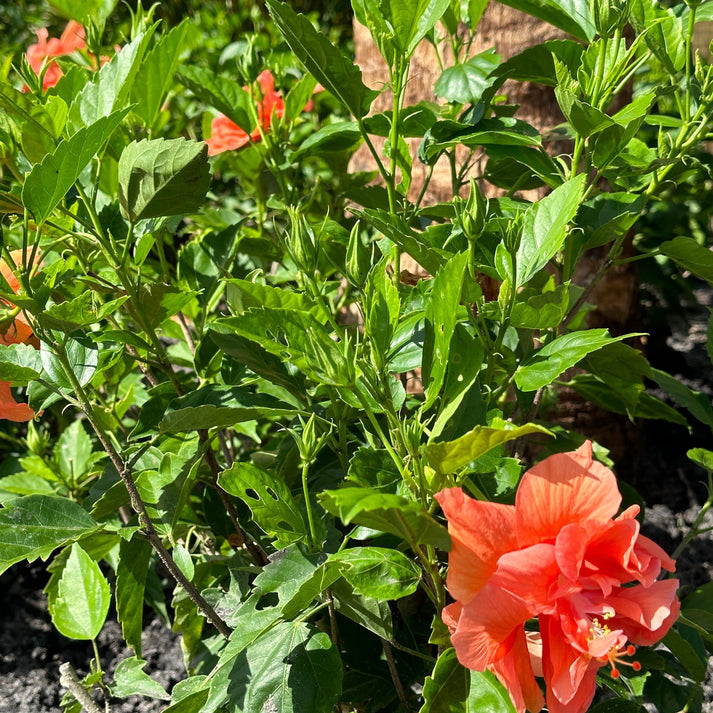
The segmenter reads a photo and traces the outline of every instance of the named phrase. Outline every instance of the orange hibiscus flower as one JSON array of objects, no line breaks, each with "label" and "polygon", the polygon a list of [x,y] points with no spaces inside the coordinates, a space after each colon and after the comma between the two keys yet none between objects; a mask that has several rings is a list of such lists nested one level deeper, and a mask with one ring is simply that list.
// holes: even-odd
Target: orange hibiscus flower
[{"label": "orange hibiscus flower", "polygon": [[260,126],[255,128],[250,135],[221,113],[211,122],[211,136],[207,141],[209,155],[215,155],[224,151],[237,149],[252,141],[260,141],[260,128],[265,132],[270,126],[273,114],[279,118],[284,115],[284,102],[279,92],[275,92],[274,85],[274,78],[269,70],[264,70],[257,79],[262,97],[257,104],[258,119]]},{"label": "orange hibiscus flower", "polygon": [[[67,25],[60,38],[48,38],[48,31],[45,27],[37,31],[38,43],[31,45],[27,51],[27,59],[34,72],[39,75],[47,59],[67,55],[86,48],[84,27],[75,21],[70,21]],[[48,64],[43,80],[43,89],[46,90],[56,84],[62,75],[62,71],[56,62],[52,61]]]},{"label": "orange hibiscus flower", "polygon": [[[34,418],[35,413],[27,404],[17,403],[12,395],[10,382],[0,382],[0,418],[17,422],[28,421]],[[8,325],[3,325],[4,331],[0,332],[0,344],[7,345],[15,343],[37,343],[30,326],[23,313],[19,312],[12,322]],[[0,272],[14,293],[19,293],[19,282],[13,269],[3,260],[0,264]],[[21,261],[22,251],[17,250],[10,253],[13,263],[17,264]],[[9,302],[2,300],[5,305],[13,306]]]},{"label": "orange hibiscus flower", "polygon": [[[631,658],[637,645],[649,645],[663,638],[678,615],[677,579],[656,580],[662,568],[673,572],[676,564],[661,548],[639,533],[638,506],[630,507],[615,518],[622,500],[612,471],[593,460],[590,441],[574,452],[552,455],[524,474],[513,506],[475,501],[455,487],[435,495],[447,518],[453,545],[449,558],[447,585],[455,601],[442,612],[460,663],[473,670],[492,670],[509,691],[518,712],[541,710],[545,701],[534,676],[544,676],[549,713],[584,713],[595,693],[595,676],[600,667],[610,664],[612,677],[619,676],[619,666],[641,667]],[[535,616],[539,619],[539,632],[525,632],[524,623]]]}]

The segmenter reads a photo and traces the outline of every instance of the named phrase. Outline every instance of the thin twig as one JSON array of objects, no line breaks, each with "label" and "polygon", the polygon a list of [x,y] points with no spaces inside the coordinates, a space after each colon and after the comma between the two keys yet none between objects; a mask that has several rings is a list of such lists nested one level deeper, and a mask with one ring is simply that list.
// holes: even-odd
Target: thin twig
[{"label": "thin twig", "polygon": [[395,690],[399,699],[405,710],[410,711],[410,709],[406,695],[398,674],[393,655],[389,642],[382,638],[382,646]]},{"label": "thin twig", "polygon": [[68,661],[59,665],[60,677],[60,685],[68,690],[88,713],[104,713],[97,703],[91,697],[82,684],[74,669]]}]

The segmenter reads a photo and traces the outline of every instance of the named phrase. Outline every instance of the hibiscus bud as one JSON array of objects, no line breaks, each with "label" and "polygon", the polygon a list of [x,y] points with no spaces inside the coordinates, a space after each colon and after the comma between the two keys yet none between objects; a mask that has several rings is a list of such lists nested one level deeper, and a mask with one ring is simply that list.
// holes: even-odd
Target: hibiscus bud
[{"label": "hibiscus bud", "polygon": [[297,433],[291,430],[299,450],[302,463],[309,464],[315,461],[317,456],[325,444],[331,432],[332,428],[330,423],[328,429],[321,432],[320,431],[324,422],[320,420],[322,424],[318,424],[316,415],[312,413],[306,424],[300,416],[299,419],[302,426],[302,433]]},{"label": "hibiscus bud", "polygon": [[595,26],[600,37],[609,37],[618,28],[622,27],[625,23],[627,19],[629,11],[629,4],[628,0],[590,0],[590,7]]},{"label": "hibiscus bud", "polygon": [[314,273],[317,267],[319,250],[318,239],[315,235],[314,231],[302,216],[292,211],[292,227],[287,247],[291,257],[299,269],[308,274]]},{"label": "hibiscus bud", "polygon": [[251,84],[257,81],[263,67],[263,64],[259,49],[256,45],[256,35],[248,35],[244,43],[244,49],[237,60],[238,68],[245,84]]},{"label": "hibiscus bud", "polygon": [[471,177],[470,182],[470,194],[466,200],[460,199],[455,202],[456,217],[455,222],[461,229],[466,238],[470,241],[476,240],[482,233],[485,222],[485,218],[487,211],[487,202],[480,190],[475,180]]},{"label": "hibiscus bud", "polygon": [[43,456],[49,443],[50,437],[48,433],[38,431],[33,422],[29,420],[26,439],[28,450],[35,455],[39,456]]},{"label": "hibiscus bud", "polygon": [[345,266],[346,276],[353,285],[359,288],[363,288],[371,263],[371,251],[363,243],[360,237],[360,223],[358,220],[351,231],[347,249]]}]

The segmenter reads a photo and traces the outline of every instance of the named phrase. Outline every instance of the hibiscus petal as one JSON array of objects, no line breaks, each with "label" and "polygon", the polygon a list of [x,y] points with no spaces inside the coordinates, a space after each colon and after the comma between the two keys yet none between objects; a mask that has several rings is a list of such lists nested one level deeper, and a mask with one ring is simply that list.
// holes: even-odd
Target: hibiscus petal
[{"label": "hibiscus petal", "polygon": [[512,649],[517,632],[522,629],[524,622],[534,613],[523,601],[504,590],[488,583],[469,604],[463,606],[455,632],[450,636],[460,662],[469,669],[482,671],[501,659]]},{"label": "hibiscus petal", "polygon": [[469,497],[459,488],[449,488],[435,495],[448,521],[448,528],[452,541],[447,579],[448,589],[454,598],[464,603],[469,602],[485,584],[496,568],[499,557],[516,546],[514,531],[515,514],[513,506],[477,501]]},{"label": "hibiscus petal", "polygon": [[8,382],[0,382],[0,419],[4,419],[16,422],[23,422],[32,420],[36,413],[26,404],[16,402],[11,391],[11,384]]},{"label": "hibiscus petal", "polygon": [[525,632],[522,628],[517,633],[514,639],[512,649],[500,660],[494,663],[491,668],[501,682],[506,688],[518,713],[524,713],[525,709],[533,713],[538,713],[544,705],[544,698],[535,678]]},{"label": "hibiscus petal", "polygon": [[675,579],[659,580],[647,588],[641,585],[615,589],[611,596],[607,597],[606,602],[615,610],[615,617],[609,624],[613,627],[622,628],[632,642],[636,644],[648,644],[653,643],[663,637],[677,616],[680,606],[675,594],[680,583]]},{"label": "hibiscus petal", "polygon": [[561,529],[571,523],[583,523],[590,520],[606,523],[617,513],[621,500],[614,473],[603,465],[593,460],[591,442],[587,441],[576,452],[556,454],[547,458],[526,472],[519,486],[516,498],[516,526],[518,545],[523,547],[541,542],[554,541]]},{"label": "hibiscus petal", "polygon": [[540,616],[540,622],[543,644],[543,666],[547,688],[547,702],[550,713],[581,713],[586,710],[594,695],[596,673],[602,663],[572,647],[564,635],[559,616]]}]

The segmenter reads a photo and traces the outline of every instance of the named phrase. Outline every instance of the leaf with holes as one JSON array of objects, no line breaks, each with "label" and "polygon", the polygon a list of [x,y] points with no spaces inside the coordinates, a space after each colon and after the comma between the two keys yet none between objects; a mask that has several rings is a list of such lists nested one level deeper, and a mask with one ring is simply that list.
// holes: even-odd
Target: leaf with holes
[{"label": "leaf with holes", "polygon": [[219,484],[230,494],[238,497],[246,503],[252,512],[255,523],[269,535],[276,538],[278,547],[283,547],[295,542],[305,541],[307,537],[307,530],[302,514],[289,489],[280,476],[262,470],[248,463],[239,462],[219,475]]}]

